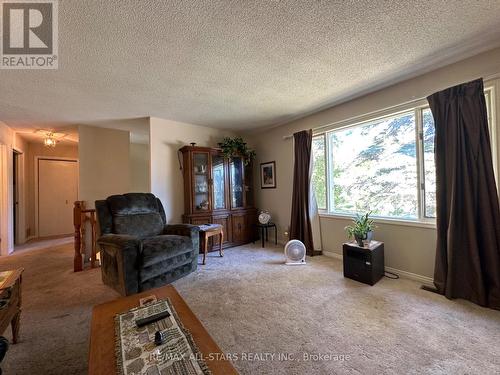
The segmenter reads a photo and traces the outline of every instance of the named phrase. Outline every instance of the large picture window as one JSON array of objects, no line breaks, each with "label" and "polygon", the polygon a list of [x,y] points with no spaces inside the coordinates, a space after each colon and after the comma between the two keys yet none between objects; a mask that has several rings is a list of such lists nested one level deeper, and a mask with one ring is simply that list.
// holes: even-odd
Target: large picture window
[{"label": "large picture window", "polygon": [[[312,180],[313,188],[319,208],[332,214],[347,215],[371,211],[373,216],[412,221],[434,221],[436,209],[436,187],[434,157],[434,122],[430,109],[424,104],[419,106],[377,117],[337,129],[333,129],[314,136],[312,147],[313,163]],[[491,112],[492,92],[488,88],[485,92],[490,124],[492,120]]]}]

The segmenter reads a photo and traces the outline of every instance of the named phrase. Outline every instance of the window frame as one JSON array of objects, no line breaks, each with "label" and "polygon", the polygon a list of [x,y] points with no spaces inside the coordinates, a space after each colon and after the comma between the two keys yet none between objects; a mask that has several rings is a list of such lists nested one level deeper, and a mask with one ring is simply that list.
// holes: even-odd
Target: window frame
[{"label": "window frame", "polygon": [[492,156],[493,165],[495,181],[497,186],[498,191],[500,188],[498,162],[499,153],[498,155],[498,135],[497,130],[498,126],[497,119],[497,111],[500,111],[500,98],[497,98],[497,93],[500,88],[500,80],[494,80],[494,81],[486,83],[484,88],[485,94],[489,95],[489,102],[487,99],[486,103],[488,112],[488,127],[490,132],[490,136]]},{"label": "window frame", "polygon": [[418,170],[417,174],[418,204],[418,216],[417,221],[427,223],[435,223],[436,217],[426,216],[426,196],[425,173],[424,139],[423,134],[423,112],[430,109],[429,105],[427,104],[416,108],[415,109],[417,140],[417,166]]},{"label": "window frame", "polygon": [[[330,150],[329,134],[355,127],[363,126],[367,123],[390,117],[395,117],[402,114],[413,112],[415,117],[416,164],[417,170],[417,212],[418,217],[415,219],[381,216],[373,216],[376,222],[388,224],[423,227],[428,228],[435,228],[436,224],[436,217],[425,217],[425,173],[423,127],[423,111],[430,108],[426,99],[420,99],[378,111],[373,112],[337,123],[313,132],[313,138],[323,136],[325,154],[326,192],[326,209],[319,209],[319,216],[325,217],[350,219],[356,215],[353,214],[331,211],[331,204],[330,193],[332,184],[330,171],[332,160],[332,156]],[[485,83],[484,93],[490,97],[486,102],[488,113],[488,124],[492,147],[492,154],[495,173],[497,175],[497,145],[496,122],[496,88],[500,86],[499,81]]]},{"label": "window frame", "polygon": [[[329,172],[328,168],[329,164],[327,161],[328,154],[326,145],[327,143],[326,136],[326,132],[321,132],[323,133],[315,134],[313,136],[313,140],[314,142],[314,138],[319,138],[319,137],[323,138],[323,144],[325,167],[325,192],[326,208],[321,208],[316,200],[317,207],[319,212],[324,212],[328,211],[329,191],[328,186],[329,184],[327,180],[328,180]],[[311,177],[313,172],[312,170]]]}]

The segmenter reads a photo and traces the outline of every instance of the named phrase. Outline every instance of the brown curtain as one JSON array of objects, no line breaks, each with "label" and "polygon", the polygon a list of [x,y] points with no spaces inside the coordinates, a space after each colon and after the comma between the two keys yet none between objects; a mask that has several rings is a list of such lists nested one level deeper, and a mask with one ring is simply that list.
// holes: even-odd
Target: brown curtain
[{"label": "brown curtain", "polygon": [[463,298],[483,306],[500,309],[500,217],[499,202],[495,184],[490,141],[487,118],[487,112],[482,80],[480,79],[438,92],[428,97],[435,124],[435,152],[437,195],[437,243],[434,280],[436,288],[448,298]]},{"label": "brown curtain", "polygon": [[300,240],[305,244],[308,255],[314,255],[311,225],[309,213],[309,185],[310,167],[312,140],[312,130],[306,130],[294,134],[294,174],[293,183],[292,206],[290,232],[290,238]]}]

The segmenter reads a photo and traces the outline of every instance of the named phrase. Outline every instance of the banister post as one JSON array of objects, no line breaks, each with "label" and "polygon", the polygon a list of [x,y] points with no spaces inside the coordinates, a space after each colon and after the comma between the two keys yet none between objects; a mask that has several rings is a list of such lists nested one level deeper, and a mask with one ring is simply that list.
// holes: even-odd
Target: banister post
[{"label": "banister post", "polygon": [[96,223],[95,210],[91,210],[90,213],[91,234],[92,243],[91,244],[91,268],[94,268],[96,265]]},{"label": "banister post", "polygon": [[74,228],[74,272],[78,272],[83,270],[83,261],[81,251],[81,236],[82,214],[82,201],[75,201],[74,204],[73,214]]}]

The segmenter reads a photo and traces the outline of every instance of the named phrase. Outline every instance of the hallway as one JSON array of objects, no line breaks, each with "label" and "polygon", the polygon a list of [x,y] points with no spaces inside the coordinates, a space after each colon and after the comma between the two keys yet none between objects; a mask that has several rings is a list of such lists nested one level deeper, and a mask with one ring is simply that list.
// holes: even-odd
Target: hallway
[{"label": "hallway", "polygon": [[56,247],[64,245],[69,244],[73,245],[73,235],[69,236],[65,236],[56,238],[44,239],[35,239],[20,245],[15,245],[14,250],[14,254],[22,254],[33,251],[46,249],[49,248]]}]

